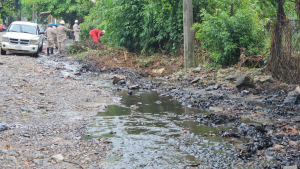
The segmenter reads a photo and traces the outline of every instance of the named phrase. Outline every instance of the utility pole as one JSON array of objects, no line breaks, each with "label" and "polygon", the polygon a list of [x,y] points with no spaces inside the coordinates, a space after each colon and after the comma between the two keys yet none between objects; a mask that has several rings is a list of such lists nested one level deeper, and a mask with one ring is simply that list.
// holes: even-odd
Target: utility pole
[{"label": "utility pole", "polygon": [[34,2],[32,5],[32,21],[34,21]]},{"label": "utility pole", "polygon": [[184,66],[185,70],[186,70],[194,66],[195,65],[194,56],[194,35],[192,30],[193,18],[193,1],[191,0],[183,0],[183,20],[184,38]]}]

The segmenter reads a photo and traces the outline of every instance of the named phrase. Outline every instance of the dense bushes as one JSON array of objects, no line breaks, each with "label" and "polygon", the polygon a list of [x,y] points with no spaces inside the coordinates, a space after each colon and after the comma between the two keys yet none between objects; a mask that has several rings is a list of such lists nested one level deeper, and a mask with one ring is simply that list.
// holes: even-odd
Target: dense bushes
[{"label": "dense bushes", "polygon": [[240,47],[246,48],[247,55],[253,55],[258,54],[263,51],[263,49],[265,46],[264,27],[262,22],[258,18],[257,14],[250,8],[246,6],[241,5],[238,6],[238,10],[234,11],[234,15],[232,17],[229,10],[225,11],[221,10],[221,9],[212,14],[207,13],[204,9],[203,14],[203,22],[194,24],[194,29],[197,30],[196,34],[196,38],[201,39],[203,46],[207,47],[211,58],[218,63],[225,64],[232,64],[237,62],[239,58],[240,54]]},{"label": "dense bushes", "polygon": [[87,16],[90,12],[92,7],[93,7],[93,3],[89,0],[62,0],[64,1],[58,0],[22,0],[22,7],[23,11],[22,12],[23,16],[29,15],[31,19],[30,13],[33,9],[31,8],[32,4],[36,5],[34,10],[38,13],[47,11],[51,11],[51,15],[59,20],[61,19],[65,20],[66,23],[70,23],[72,25],[74,24],[75,20],[77,20],[81,21],[81,18],[83,18],[83,16]]},{"label": "dense bushes", "polygon": [[[84,38],[89,38],[88,33],[90,24],[95,28],[102,29],[106,29],[106,35],[103,39],[108,43],[116,47],[120,46],[125,47],[130,51],[146,53],[158,52],[174,53],[183,41],[183,11],[182,0],[102,0],[96,2],[95,6],[91,11],[89,16],[85,17],[85,23],[81,24],[82,32]],[[209,4],[210,0],[193,0],[194,8],[194,21],[201,21],[200,10],[203,7],[211,8]]]},{"label": "dense bushes", "polygon": [[[89,39],[89,32],[92,27],[97,29],[106,30],[106,35],[100,39],[111,46],[118,47],[124,47],[131,52],[150,54],[154,52],[159,52],[170,55],[174,55],[183,43],[183,11],[182,0],[95,0],[94,4],[89,0],[69,0],[61,3],[57,0],[23,0],[22,3],[29,5],[34,3],[38,6],[37,11],[52,11],[52,15],[73,21],[75,19],[82,19],[79,17],[84,16],[84,23],[80,23],[80,27],[82,31],[81,38],[83,40]],[[196,34],[196,38],[200,39],[202,46],[208,49],[210,57],[215,61],[222,64],[231,64],[236,62],[240,54],[239,48],[245,47],[248,55],[258,54],[270,43],[265,43],[266,35],[264,31],[269,30],[276,14],[276,0],[267,0],[263,1],[251,0],[193,0],[193,10]],[[294,7],[294,2],[286,1],[285,4],[286,12],[290,17],[295,16]],[[233,16],[231,16],[231,4],[234,4]],[[178,55],[183,52],[177,52]],[[266,21],[270,21],[268,25]]]},{"label": "dense bushes", "polygon": [[[174,53],[183,41],[182,0],[102,0],[96,2],[89,15],[85,17],[85,21],[81,26],[83,39],[89,38],[90,26],[100,29],[106,29],[106,36],[101,38],[107,43],[116,47],[126,47],[129,51],[147,53],[158,52]],[[265,47],[264,38],[264,23],[260,21],[267,17],[271,17],[266,12],[264,13],[261,8],[266,8],[271,4],[268,2],[260,2],[252,0],[238,1],[240,0],[194,0],[194,9],[195,30],[197,30],[196,37],[200,39],[203,46],[208,48],[210,57],[219,63],[226,64],[236,63],[240,54],[239,47],[245,47],[248,55],[258,54]],[[230,13],[231,2],[235,4],[234,14],[231,18]]]},{"label": "dense bushes", "polygon": [[[105,42],[117,47],[121,46],[126,48],[130,51],[146,53],[158,52],[174,53],[183,41],[183,11],[182,0],[102,0],[100,1],[96,1],[94,8],[90,12],[89,16],[85,17],[85,22],[81,26],[83,39],[89,38],[90,27],[106,30],[106,36],[102,38]],[[205,8],[211,9],[211,4],[219,4],[218,0],[193,0],[194,8],[194,21],[201,21],[200,9]]]},{"label": "dense bushes", "polygon": [[176,50],[179,45],[182,41],[182,1],[172,0],[151,0],[147,1],[143,0],[104,0],[100,1],[97,1],[93,10],[85,19],[85,23],[80,26],[83,30],[83,37],[88,38],[89,25],[91,25],[99,29],[106,29],[106,35],[103,39],[107,42],[115,46],[120,46],[125,47],[130,51],[147,53],[152,52],[156,49],[160,49],[161,51],[168,50]]}]

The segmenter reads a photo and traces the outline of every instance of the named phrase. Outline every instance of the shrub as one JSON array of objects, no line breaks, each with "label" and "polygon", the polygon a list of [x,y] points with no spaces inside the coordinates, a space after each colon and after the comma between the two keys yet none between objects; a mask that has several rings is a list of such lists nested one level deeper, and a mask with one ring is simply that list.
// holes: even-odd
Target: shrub
[{"label": "shrub", "polygon": [[90,41],[80,41],[82,42],[75,44],[77,43],[74,43],[68,46],[68,48],[67,53],[70,54],[77,54],[88,51],[89,50],[102,50],[104,49],[104,45],[101,43],[96,43],[92,40],[88,40]]},{"label": "shrub", "polygon": [[[150,54],[154,52],[162,52],[168,54],[174,55],[177,51],[183,42],[183,11],[182,0],[97,0],[90,12],[85,18],[85,22],[80,25],[82,32],[81,39],[89,39],[90,26],[101,30],[106,29],[106,35],[100,39],[113,47],[124,47],[131,52]],[[245,47],[247,50],[247,54],[257,54],[260,49],[263,48],[263,33],[264,27],[260,19],[272,17],[276,8],[268,1],[244,0],[193,0],[193,4],[194,22],[199,22],[193,27],[197,30],[196,37],[201,39],[204,46],[210,48],[210,55],[217,62],[225,64],[235,63],[238,59],[239,55],[239,47]],[[234,16],[230,18],[230,13],[231,3],[234,3]]]},{"label": "shrub", "polygon": [[[81,36],[84,40],[89,38],[90,25],[98,29],[106,29],[106,35],[100,39],[115,47],[124,47],[132,52],[151,53],[159,51],[165,53],[171,52],[172,55],[179,49],[180,45],[183,41],[183,11],[182,0],[102,0],[96,2],[89,15],[85,17],[85,22],[81,24],[82,36]],[[194,16],[195,20],[201,20],[200,9],[205,6],[209,8],[210,0],[193,0],[194,8]],[[218,2],[218,0],[214,0],[213,1]]]},{"label": "shrub", "polygon": [[193,28],[198,31],[196,33],[196,38],[200,39],[203,46],[208,48],[209,54],[214,61],[218,63],[227,65],[236,63],[238,61],[240,54],[240,47],[246,48],[246,55],[252,55],[259,54],[265,46],[264,40],[264,26],[260,22],[257,15],[250,7],[240,5],[232,17],[229,11],[224,11],[220,9],[215,11],[215,13],[211,14],[203,10],[202,14],[203,18],[203,23],[198,23],[194,24]]},{"label": "shrub", "polygon": [[82,34],[82,38],[89,38],[88,32],[90,31],[90,26],[94,26],[94,28],[102,29],[106,29],[106,36],[101,38],[107,43],[116,47],[125,47],[130,51],[146,53],[151,53],[159,49],[162,51],[176,50],[182,41],[182,0],[178,1],[174,0],[162,0],[164,1],[151,0],[147,1],[143,0],[103,0],[96,2],[95,6],[91,11],[89,16],[85,17],[85,23],[81,24]]}]

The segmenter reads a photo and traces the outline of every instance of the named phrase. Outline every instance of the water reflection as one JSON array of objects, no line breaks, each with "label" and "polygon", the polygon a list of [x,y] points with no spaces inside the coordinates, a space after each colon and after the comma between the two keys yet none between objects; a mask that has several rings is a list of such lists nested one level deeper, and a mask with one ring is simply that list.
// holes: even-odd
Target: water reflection
[{"label": "water reflection", "polygon": [[[122,92],[117,94],[123,98],[123,103],[125,107],[114,105],[108,106],[108,111],[99,113],[92,121],[88,129],[89,133],[96,137],[110,137],[113,143],[114,147],[111,154],[108,159],[103,162],[103,168],[112,168],[111,166],[118,168],[138,168],[142,166],[146,168],[182,168],[188,164],[195,164],[199,163],[199,159],[183,151],[179,148],[182,140],[191,139],[197,140],[196,135],[224,130],[228,129],[231,126],[224,126],[217,128],[206,126],[199,126],[195,120],[190,118],[190,116],[205,112],[182,106],[181,103],[168,97],[163,97],[154,92],[136,92],[131,96],[127,95],[127,92]],[[108,133],[113,132],[117,132],[112,135]]]}]

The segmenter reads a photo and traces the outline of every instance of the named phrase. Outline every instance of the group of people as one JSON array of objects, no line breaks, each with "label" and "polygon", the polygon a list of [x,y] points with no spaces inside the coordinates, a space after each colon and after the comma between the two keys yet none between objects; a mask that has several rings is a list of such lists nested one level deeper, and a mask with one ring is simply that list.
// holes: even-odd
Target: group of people
[{"label": "group of people", "polygon": [[[60,26],[59,26],[56,24],[50,23],[48,27],[45,32],[45,36],[47,37],[47,55],[51,54],[49,53],[53,54],[54,47],[56,47],[57,50],[58,48],[59,53],[62,54],[64,53],[65,45],[65,41],[67,40],[67,36],[66,33],[69,32],[74,32],[75,39],[74,37],[74,39],[76,44],[77,44],[79,40],[79,36],[80,30],[78,24],[78,20],[75,20],[75,24],[73,26],[73,30],[65,27],[65,23],[63,20],[60,22]],[[99,42],[100,40],[100,36],[104,35],[105,31],[104,30],[102,31],[98,29],[93,29],[88,33],[95,42]]]},{"label": "group of people", "polygon": [[[65,43],[66,39],[67,41],[67,37],[66,33],[69,32],[76,32],[73,30],[69,29],[65,27],[65,23],[62,19],[59,26],[56,24],[50,23],[48,28],[47,28],[45,32],[45,36],[47,37],[47,54],[48,56],[51,51],[51,54],[53,54],[54,45],[58,50],[61,55],[62,54],[64,53]],[[77,19],[74,23],[78,23]],[[79,31],[78,34],[79,36]]]}]

